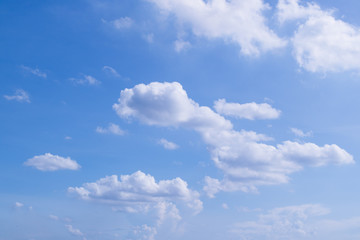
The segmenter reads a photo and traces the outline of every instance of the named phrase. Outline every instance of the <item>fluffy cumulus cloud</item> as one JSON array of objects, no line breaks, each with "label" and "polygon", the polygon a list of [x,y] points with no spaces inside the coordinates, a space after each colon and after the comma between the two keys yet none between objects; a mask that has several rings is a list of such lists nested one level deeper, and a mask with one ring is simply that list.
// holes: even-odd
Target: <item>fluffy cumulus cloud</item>
[{"label": "fluffy cumulus cloud", "polygon": [[250,240],[255,239],[298,239],[298,237],[308,237],[316,234],[316,230],[312,225],[313,220],[318,217],[323,216],[329,213],[329,210],[319,205],[309,204],[307,205],[291,206],[273,209],[264,214],[259,214],[257,221],[239,222],[232,227],[232,232],[238,235],[242,239]]},{"label": "fluffy cumulus cloud", "polygon": [[295,57],[299,65],[310,72],[337,72],[351,70],[360,71],[360,28],[343,21],[334,17],[332,11],[322,10],[319,6],[314,3],[301,4],[300,0],[280,0],[277,7],[278,11],[278,19],[282,22],[293,20],[302,21],[292,39]]},{"label": "fluffy cumulus cloud", "polygon": [[231,42],[237,44],[241,47],[241,53],[247,55],[257,55],[263,52],[283,47],[287,43],[278,37],[266,24],[266,20],[262,13],[270,7],[261,0],[245,0],[241,1],[231,0],[212,0],[208,1],[200,0],[147,0],[153,3],[164,13],[176,16],[179,22],[186,26],[190,27],[194,35],[211,39],[221,39],[227,42]]},{"label": "fluffy cumulus cloud", "polygon": [[103,134],[109,134],[120,135],[120,136],[125,134],[125,131],[123,130],[117,125],[113,123],[109,123],[109,125],[108,126],[104,128],[105,127],[99,127],[99,125],[96,129],[96,132]]},{"label": "fluffy cumulus cloud", "polygon": [[7,100],[12,100],[20,102],[30,103],[31,102],[29,96],[27,92],[22,89],[18,89],[16,90],[14,95],[4,95],[4,98]]},{"label": "fluffy cumulus cloud", "polygon": [[354,163],[353,157],[335,144],[320,146],[313,143],[300,143],[288,141],[275,145],[265,144],[272,138],[255,132],[242,130],[238,131],[233,129],[231,122],[207,107],[201,106],[187,96],[186,92],[179,83],[164,83],[154,82],[147,85],[141,84],[137,85],[133,88],[121,91],[119,101],[112,106],[119,116],[126,119],[135,118],[146,124],[171,127],[182,127],[194,130],[200,134],[207,145],[216,166],[224,172],[224,179],[220,180],[206,177],[204,190],[211,196],[220,191],[255,191],[257,185],[264,185],[285,183],[289,182],[289,174],[301,170],[307,166],[316,167],[331,164],[337,165]]},{"label": "fluffy cumulus cloud", "polygon": [[66,158],[56,155],[54,155],[50,153],[46,153],[43,155],[39,155],[29,159],[24,163],[24,165],[29,166],[31,166],[41,171],[47,171],[66,170],[76,170],[80,169],[81,166],[74,160],[68,157]]},{"label": "fluffy cumulus cloud", "polygon": [[202,210],[202,203],[199,199],[199,193],[188,188],[187,183],[181,179],[177,178],[170,180],[162,180],[157,183],[151,175],[138,171],[130,175],[121,175],[120,178],[116,175],[108,176],[92,183],[86,183],[81,187],[69,187],[68,192],[84,200],[90,201],[94,201],[113,205],[115,210],[123,211],[131,213],[154,211],[157,212],[158,221],[162,222],[166,216],[172,216],[172,220],[180,218],[177,208],[175,204],[179,203],[185,205],[196,213]]},{"label": "fluffy cumulus cloud", "polygon": [[277,119],[280,115],[281,111],[273,108],[269,104],[265,103],[258,104],[254,102],[250,103],[241,104],[237,103],[228,103],[225,99],[222,99],[215,101],[214,106],[216,112],[222,115],[235,117],[236,118],[242,118],[251,120],[260,119]]}]

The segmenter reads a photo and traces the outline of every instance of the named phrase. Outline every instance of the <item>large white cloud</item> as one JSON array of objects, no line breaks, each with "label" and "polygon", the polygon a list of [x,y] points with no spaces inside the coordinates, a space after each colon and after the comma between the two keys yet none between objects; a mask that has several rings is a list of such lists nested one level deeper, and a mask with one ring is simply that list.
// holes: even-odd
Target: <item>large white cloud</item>
[{"label": "large white cloud", "polygon": [[227,42],[237,43],[241,48],[241,53],[247,55],[257,55],[263,52],[283,47],[287,43],[278,37],[266,24],[266,20],[263,14],[264,11],[271,8],[261,0],[244,0],[240,1],[234,0],[212,0],[208,1],[200,0],[148,0],[156,5],[162,12],[175,15],[178,20],[185,26],[189,26],[196,36],[204,37],[210,39],[221,39]]},{"label": "large white cloud", "polygon": [[289,181],[289,174],[301,170],[306,166],[316,167],[331,164],[349,164],[354,162],[353,157],[335,144],[321,146],[311,143],[301,143],[286,141],[275,146],[264,143],[272,139],[264,135],[244,130],[238,131],[234,130],[231,122],[227,120],[207,107],[200,106],[187,96],[186,92],[179,83],[161,83],[155,82],[147,85],[140,84],[131,89],[126,89],[121,92],[119,100],[113,107],[120,117],[138,119],[145,124],[172,127],[185,127],[199,132],[207,145],[216,166],[224,172],[224,179],[220,180],[207,177],[205,180],[207,184],[204,189],[210,197],[219,191],[234,191],[238,190],[247,191],[255,190],[257,185],[264,185],[285,183]]},{"label": "large white cloud", "polygon": [[[115,206],[115,209],[130,212],[145,212],[152,208],[158,209],[159,213],[166,211],[176,215],[177,209],[174,203],[181,203],[192,209],[197,213],[202,210],[202,203],[199,199],[199,193],[188,188],[187,184],[184,180],[177,178],[170,180],[161,180],[157,183],[151,175],[138,171],[130,175],[121,175],[120,178],[116,175],[109,176],[100,179],[92,183],[86,183],[81,187],[69,187],[68,192],[74,194],[84,200],[100,202],[109,204]],[[159,218],[161,219],[162,214],[159,214]]]},{"label": "large white cloud", "polygon": [[299,0],[280,0],[278,4],[278,17],[281,22],[292,20],[300,20],[304,22],[299,26],[292,39],[295,57],[299,65],[310,72],[337,72],[351,70],[360,71],[360,28],[343,21],[334,17],[332,11],[327,11],[323,10],[317,5],[313,3],[309,3],[306,5],[301,5]]},{"label": "large white cloud", "polygon": [[224,99],[220,99],[214,102],[214,107],[216,112],[222,115],[235,117],[236,118],[242,118],[251,120],[260,119],[277,119],[280,115],[281,111],[271,107],[271,105],[264,103],[258,104],[254,102],[242,104],[236,103],[229,103]]},{"label": "large white cloud", "polygon": [[50,153],[46,153],[43,155],[39,155],[29,159],[23,165],[35,167],[37,169],[43,171],[47,171],[66,170],[76,170],[80,169],[81,166],[74,160],[70,159],[69,157],[65,158],[57,155],[54,155]]}]

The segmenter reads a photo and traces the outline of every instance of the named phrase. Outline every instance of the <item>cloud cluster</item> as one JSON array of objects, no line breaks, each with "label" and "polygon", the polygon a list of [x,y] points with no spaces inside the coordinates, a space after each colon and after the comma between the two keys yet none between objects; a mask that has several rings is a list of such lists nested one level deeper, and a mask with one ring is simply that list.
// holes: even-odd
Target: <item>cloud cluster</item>
[{"label": "cloud cluster", "polygon": [[141,212],[146,212],[152,209],[158,212],[157,213],[160,222],[167,216],[173,216],[173,218],[180,218],[177,208],[175,204],[178,203],[184,204],[196,213],[202,210],[202,203],[199,199],[199,193],[188,188],[187,183],[181,179],[177,178],[170,180],[162,180],[157,183],[151,175],[138,171],[130,175],[121,175],[120,178],[116,175],[108,176],[92,183],[86,183],[81,187],[69,187],[68,192],[84,200],[105,203],[116,206],[115,210],[118,210],[132,213]]},{"label": "cloud cluster", "polygon": [[271,105],[264,103],[258,104],[254,102],[242,104],[236,103],[229,103],[224,99],[220,99],[214,102],[214,107],[216,112],[222,115],[229,116],[241,119],[255,120],[256,119],[277,119],[280,115],[281,111],[271,107]]},{"label": "cloud cluster", "polygon": [[76,170],[80,169],[81,166],[74,160],[70,159],[69,157],[65,158],[57,155],[54,155],[50,153],[46,153],[43,155],[39,155],[29,159],[23,165],[35,167],[37,169],[41,171],[48,171],[67,170]]},{"label": "cloud cluster", "polygon": [[307,166],[316,167],[331,164],[349,164],[354,162],[353,157],[335,144],[320,146],[313,143],[301,143],[286,141],[275,146],[264,143],[272,139],[264,135],[244,130],[238,131],[234,130],[231,122],[207,107],[201,106],[187,96],[186,92],[179,83],[164,83],[154,82],[147,85],[140,84],[130,89],[122,90],[117,103],[112,106],[120,117],[138,119],[144,124],[171,127],[182,127],[194,130],[200,134],[207,145],[216,166],[224,172],[224,179],[220,180],[206,177],[204,190],[211,196],[220,191],[255,191],[257,185],[264,185],[285,183],[289,181],[289,174],[301,170]]},{"label": "cloud cluster", "polygon": [[[229,0],[213,0],[209,1],[199,0],[147,0],[153,3],[164,13],[174,15],[182,25],[190,27],[194,35],[211,39],[218,39],[237,44],[241,47],[241,53],[247,55],[257,55],[264,52],[285,46],[286,42],[277,36],[266,24],[266,20],[262,13],[270,7],[261,0],[245,0],[241,1]],[[180,50],[179,43],[177,49]],[[181,40],[182,44],[186,42]]]},{"label": "cloud cluster", "polygon": [[22,89],[18,89],[16,90],[14,95],[4,95],[4,98],[7,100],[14,100],[14,101],[30,103],[31,102],[29,96],[27,92]]},{"label": "cloud cluster", "polygon": [[333,11],[322,10],[316,3],[308,3],[305,5],[301,5],[299,0],[280,0],[277,7],[279,21],[282,22],[297,20],[302,22],[295,33],[292,39],[292,43],[294,48],[294,55],[299,65],[310,72],[337,72],[351,70],[360,71],[360,28],[338,19],[333,16]]},{"label": "cloud cluster", "polygon": [[232,232],[240,236],[240,238],[245,240],[252,239],[268,239],[267,237],[271,236],[271,239],[293,239],[299,236],[308,237],[315,234],[315,230],[309,222],[314,218],[328,214],[329,210],[319,205],[309,204],[307,205],[291,206],[273,209],[264,214],[259,214],[257,221],[239,222],[232,227]]}]

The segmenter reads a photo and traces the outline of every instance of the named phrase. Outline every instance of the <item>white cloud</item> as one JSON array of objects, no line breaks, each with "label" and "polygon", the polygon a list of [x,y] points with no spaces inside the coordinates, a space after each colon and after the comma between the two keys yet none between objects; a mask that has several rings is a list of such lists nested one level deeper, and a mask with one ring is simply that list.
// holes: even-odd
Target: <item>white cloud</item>
[{"label": "white cloud", "polygon": [[229,208],[227,204],[225,203],[223,203],[222,206],[223,209],[228,210]]},{"label": "white cloud", "polygon": [[41,71],[37,68],[34,69],[23,65],[21,65],[21,67],[22,69],[27,71],[36,76],[44,78],[47,78],[47,74]]},{"label": "white cloud", "polygon": [[23,102],[30,103],[30,99],[28,93],[21,89],[18,89],[16,90],[14,95],[4,95],[4,98],[8,100],[14,100],[19,102]]},{"label": "white cloud", "polygon": [[[116,210],[120,210],[133,213],[138,212],[145,212],[151,209],[157,209],[160,213],[165,211],[171,213],[175,216],[177,212],[175,203],[181,203],[192,209],[196,213],[202,210],[202,203],[199,199],[199,193],[188,188],[186,182],[179,178],[177,178],[170,180],[162,180],[157,183],[152,176],[139,171],[138,171],[130,175],[121,175],[119,180],[117,175],[108,176],[92,183],[86,183],[81,187],[69,187],[68,192],[77,196],[84,200],[105,203],[112,205],[117,206]],[[158,214],[160,220],[162,214]]]},{"label": "white cloud", "polygon": [[154,240],[157,233],[157,229],[154,227],[149,226],[145,224],[144,225],[136,227],[133,232],[136,238],[136,239],[143,240]]},{"label": "white cloud", "polygon": [[190,48],[191,47],[191,43],[190,42],[179,39],[174,42],[174,47],[176,52],[181,52],[186,50]]},{"label": "white cloud", "polygon": [[98,127],[96,128],[96,132],[103,134],[109,134],[120,135],[120,136],[125,134],[124,130],[123,130],[117,125],[113,123],[109,123],[108,127],[104,128],[102,127]]},{"label": "white cloud", "polygon": [[153,43],[154,41],[154,34],[152,33],[148,33],[150,34],[145,34],[143,35],[143,39],[144,39],[149,43]]},{"label": "white cloud", "polygon": [[163,138],[159,140],[158,143],[164,147],[166,149],[170,150],[174,150],[180,147],[178,145]]},{"label": "white cloud", "polygon": [[121,75],[113,68],[109,66],[105,66],[102,68],[104,72],[112,76],[117,77],[121,77]]},{"label": "white cloud", "polygon": [[21,208],[25,205],[23,203],[19,202],[15,202],[14,206],[16,207],[14,208]]},{"label": "white cloud", "polygon": [[210,197],[219,191],[256,191],[256,186],[263,185],[286,183],[289,181],[289,174],[301,170],[306,166],[316,167],[331,164],[341,165],[354,163],[353,157],[335,144],[321,146],[311,143],[301,143],[286,141],[275,146],[263,143],[272,139],[267,136],[250,131],[243,130],[239,131],[234,130],[231,122],[213,111],[209,107],[200,106],[189,98],[179,83],[164,83],[154,82],[147,85],[140,84],[131,89],[122,90],[118,102],[112,106],[119,116],[123,118],[135,118],[146,124],[169,127],[182,127],[194,130],[200,134],[207,145],[216,166],[224,172],[224,179],[220,181],[209,177],[205,178],[206,185],[204,189]]},{"label": "white cloud", "polygon": [[279,118],[281,111],[273,108],[267,103],[258,104],[254,102],[250,103],[241,104],[237,103],[227,103],[225,99],[222,99],[215,101],[214,106],[215,110],[221,115],[230,116],[237,118],[243,118],[251,120],[260,119],[274,119]]},{"label": "white cloud", "polygon": [[71,78],[69,79],[75,83],[75,84],[82,85],[97,85],[101,84],[101,82],[95,78],[89,75],[84,75],[83,78]]},{"label": "white cloud", "polygon": [[110,22],[115,28],[120,30],[122,29],[126,29],[131,28],[133,24],[133,20],[131,18],[127,17],[122,17],[118,19],[116,19]]},{"label": "white cloud", "polygon": [[334,17],[332,11],[323,11],[316,3],[311,3],[304,6],[299,4],[299,0],[280,0],[278,6],[278,17],[281,22],[298,19],[304,22],[299,26],[292,39],[295,57],[299,65],[310,72],[337,72],[351,70],[360,71],[360,28],[343,21]]},{"label": "white cloud", "polygon": [[39,155],[29,159],[23,165],[35,167],[37,169],[41,171],[53,171],[66,169],[67,170],[78,170],[81,166],[75,161],[69,158],[69,157],[65,158],[57,155],[53,155],[49,153],[45,153],[44,155]]},{"label": "white cloud", "polygon": [[59,217],[55,215],[50,214],[49,217],[51,219],[57,221],[59,220]]},{"label": "white cloud", "polygon": [[80,230],[75,228],[71,225],[65,225],[65,226],[70,233],[75,236],[84,236],[84,235]]},{"label": "white cloud", "polygon": [[71,140],[73,138],[69,136],[67,136],[66,135],[65,140]]},{"label": "white cloud", "polygon": [[290,128],[291,132],[297,136],[298,137],[308,137],[312,136],[312,131],[305,132],[300,129],[294,128]]},{"label": "white cloud", "polygon": [[319,205],[308,204],[306,205],[292,206],[272,209],[265,214],[259,214],[257,221],[239,222],[232,227],[232,232],[237,234],[242,239],[263,239],[264,237],[267,239],[293,239],[299,236],[306,237],[314,235],[316,230],[312,225],[312,220],[319,216],[323,216],[329,213],[329,210]]},{"label": "white cloud", "polygon": [[147,0],[153,3],[164,13],[175,15],[179,22],[186,26],[190,27],[194,35],[211,39],[221,39],[227,42],[238,44],[241,48],[241,53],[247,55],[257,55],[264,52],[285,46],[286,42],[278,37],[274,32],[267,27],[265,18],[262,13],[270,7],[261,0],[245,0],[241,1],[229,0],[216,0],[211,1],[197,0]]}]

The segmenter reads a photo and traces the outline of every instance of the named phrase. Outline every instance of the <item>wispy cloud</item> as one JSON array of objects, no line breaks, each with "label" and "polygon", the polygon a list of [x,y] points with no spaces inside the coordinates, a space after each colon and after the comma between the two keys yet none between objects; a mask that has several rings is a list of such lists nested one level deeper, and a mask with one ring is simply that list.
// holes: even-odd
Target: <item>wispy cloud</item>
[{"label": "wispy cloud", "polygon": [[37,68],[31,68],[27,66],[21,65],[21,68],[26,71],[36,76],[44,78],[47,78],[47,74],[46,73],[42,71]]},{"label": "wispy cloud", "polygon": [[104,66],[102,69],[103,71],[109,75],[116,77],[121,77],[121,75],[113,68],[109,66]]},{"label": "wispy cloud", "polygon": [[95,78],[89,75],[85,75],[81,78],[70,78],[70,80],[76,84],[81,85],[97,85],[101,84],[101,82]]},{"label": "wispy cloud", "polygon": [[27,92],[22,89],[17,89],[14,94],[15,95],[4,95],[4,98],[8,100],[14,100],[14,101],[30,103],[31,102],[29,96]]},{"label": "wispy cloud", "polygon": [[295,133],[295,136],[303,138],[304,137],[308,137],[312,136],[313,132],[312,134],[312,131],[305,132],[300,129],[294,128],[290,128],[291,131],[294,135]]},{"label": "wispy cloud", "polygon": [[108,127],[99,127],[99,125],[96,129],[96,132],[103,134],[109,134],[120,135],[120,136],[125,134],[125,131],[123,130],[117,125],[113,123],[109,123]]},{"label": "wispy cloud", "polygon": [[180,147],[178,145],[163,138],[159,140],[158,143],[158,144],[162,145],[165,149],[172,150],[174,150]]}]

